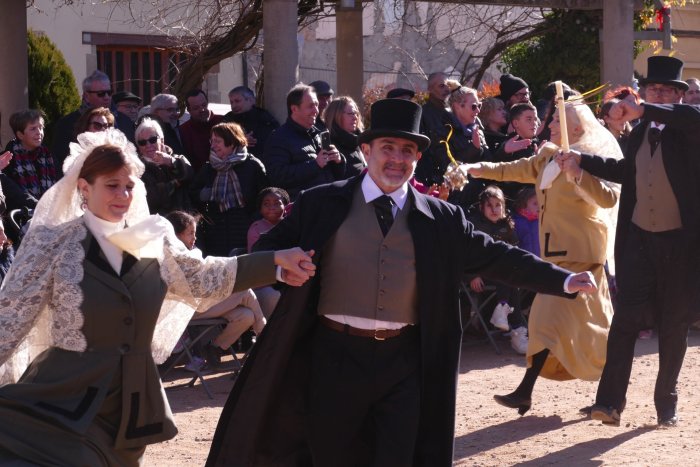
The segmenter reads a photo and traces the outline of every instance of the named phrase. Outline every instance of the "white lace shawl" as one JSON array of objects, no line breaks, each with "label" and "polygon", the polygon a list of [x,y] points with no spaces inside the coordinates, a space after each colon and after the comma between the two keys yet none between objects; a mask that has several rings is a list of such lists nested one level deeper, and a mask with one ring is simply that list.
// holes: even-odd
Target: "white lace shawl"
[{"label": "white lace shawl", "polygon": [[[82,329],[84,321],[82,312],[83,294],[80,285],[83,279],[83,265],[85,251],[81,243],[86,237],[87,229],[82,217],[58,226],[36,226],[28,233],[18,251],[15,260],[0,290],[0,384],[17,381],[32,360],[50,346],[72,351],[82,352],[88,347]],[[197,307],[207,307],[231,294],[236,277],[237,258],[209,257],[205,259],[195,251],[188,251],[169,228],[164,236],[159,260],[161,277],[168,287],[156,327],[152,344],[153,357],[158,364],[167,358]]]}]

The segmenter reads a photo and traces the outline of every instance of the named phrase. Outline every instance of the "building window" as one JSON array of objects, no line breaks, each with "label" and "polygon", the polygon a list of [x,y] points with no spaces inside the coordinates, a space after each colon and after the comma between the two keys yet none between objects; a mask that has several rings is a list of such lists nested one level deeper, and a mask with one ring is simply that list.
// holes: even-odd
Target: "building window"
[{"label": "building window", "polygon": [[110,76],[115,92],[124,91],[129,91],[141,97],[145,105],[149,103],[152,97],[162,92],[168,92],[170,84],[175,79],[179,65],[185,59],[184,54],[165,48],[129,46],[97,45],[97,67]]}]

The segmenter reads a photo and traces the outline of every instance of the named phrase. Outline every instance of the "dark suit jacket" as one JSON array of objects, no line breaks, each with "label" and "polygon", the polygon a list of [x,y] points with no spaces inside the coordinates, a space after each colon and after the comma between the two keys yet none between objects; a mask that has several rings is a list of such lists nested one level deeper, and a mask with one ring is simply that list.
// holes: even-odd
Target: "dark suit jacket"
[{"label": "dark suit jacket", "polygon": [[[700,239],[700,107],[680,104],[653,105],[645,103],[644,120],[632,130],[623,159],[615,160],[589,155],[582,155],[581,167],[593,175],[622,184],[616,236],[615,251],[616,261],[622,261],[628,232],[636,202],[636,158],[637,152],[643,141],[645,130],[652,120],[666,125],[661,134],[661,154],[668,177],[678,204],[684,233],[691,245],[697,246]],[[688,255],[688,266],[698,266],[698,249],[694,248]]]},{"label": "dark suit jacket", "polygon": [[[563,285],[567,272],[532,255],[475,231],[458,207],[418,193],[411,186],[410,195],[414,201],[408,216],[408,224],[414,240],[418,291],[418,308],[422,356],[421,417],[414,465],[437,466],[452,466],[456,390],[462,328],[460,320],[458,290],[464,272],[476,273],[520,287],[532,288],[544,293],[563,295]],[[304,401],[307,396],[311,337],[317,322],[316,308],[319,294],[319,278],[324,272],[319,270],[314,278],[301,287],[285,289],[278,305],[237,380],[222,413],[206,466],[298,465],[307,454],[304,424]],[[356,177],[302,192],[290,215],[257,242],[254,249],[279,249],[295,246],[316,251],[314,258],[317,264],[325,245],[345,219],[350,209],[353,194],[362,178]]]}]

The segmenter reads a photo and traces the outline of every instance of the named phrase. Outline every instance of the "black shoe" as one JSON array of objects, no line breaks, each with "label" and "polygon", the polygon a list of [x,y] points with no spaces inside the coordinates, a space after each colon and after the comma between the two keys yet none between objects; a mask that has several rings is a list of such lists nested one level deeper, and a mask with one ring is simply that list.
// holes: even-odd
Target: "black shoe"
[{"label": "black shoe", "polygon": [[659,427],[664,427],[668,428],[677,426],[678,422],[678,417],[674,413],[674,415],[668,418],[663,419],[663,420],[659,419],[658,424]]},{"label": "black shoe", "polygon": [[579,409],[579,413],[582,415],[590,416],[592,411],[593,405],[588,405],[590,406],[586,406]]},{"label": "black shoe", "polygon": [[210,368],[217,368],[221,366],[221,358],[222,350],[211,342],[209,342],[204,346],[202,350],[207,364]]},{"label": "black shoe", "polygon": [[518,414],[522,416],[531,409],[531,398],[522,397],[514,393],[504,395],[493,395],[494,399],[497,403],[506,407],[518,409]]},{"label": "black shoe", "polygon": [[599,404],[596,404],[591,407],[591,417],[592,419],[601,421],[604,424],[614,426],[620,426],[620,414],[617,409]]}]

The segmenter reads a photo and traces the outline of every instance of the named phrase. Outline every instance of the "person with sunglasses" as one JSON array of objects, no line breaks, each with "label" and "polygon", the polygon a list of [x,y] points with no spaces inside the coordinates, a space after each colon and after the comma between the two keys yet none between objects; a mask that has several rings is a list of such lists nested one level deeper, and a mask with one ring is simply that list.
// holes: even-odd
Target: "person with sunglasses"
[{"label": "person with sunglasses", "polygon": [[162,129],[158,122],[146,116],[141,122],[135,131],[138,155],[145,165],[145,170],[141,178],[147,188],[147,204],[151,213],[165,215],[175,210],[190,211],[193,207],[189,197],[188,186],[194,175],[194,170],[185,156],[173,153],[172,149],[165,144]]},{"label": "person with sunglasses", "polygon": [[[481,108],[481,104],[476,90],[462,85],[456,80],[447,80],[450,91],[448,102],[453,122],[451,123],[452,131],[451,137],[445,139],[448,143],[452,155],[458,163],[475,163],[491,159],[490,151],[485,141],[482,123],[478,118]],[[466,209],[478,201],[479,195],[488,183],[483,181],[470,178],[470,183],[465,186],[461,192],[453,192],[448,199]],[[440,173],[444,174],[450,162],[447,157],[440,161]]]},{"label": "person with sunglasses", "polygon": [[86,132],[98,132],[105,131],[109,128],[113,128],[115,120],[114,116],[108,108],[104,107],[98,107],[87,111],[77,120],[73,133],[73,139],[77,141],[77,135]]},{"label": "person with sunglasses", "polygon": [[56,121],[53,128],[53,138],[50,148],[55,161],[55,165],[59,177],[63,175],[62,168],[63,162],[69,153],[69,145],[71,141],[76,141],[74,130],[80,117],[89,110],[101,107],[109,109],[113,114],[113,126],[123,132],[129,141],[134,142],[134,123],[125,115],[111,108],[113,91],[109,76],[99,70],[95,71],[84,79],[82,83],[82,101],[79,108]]}]

